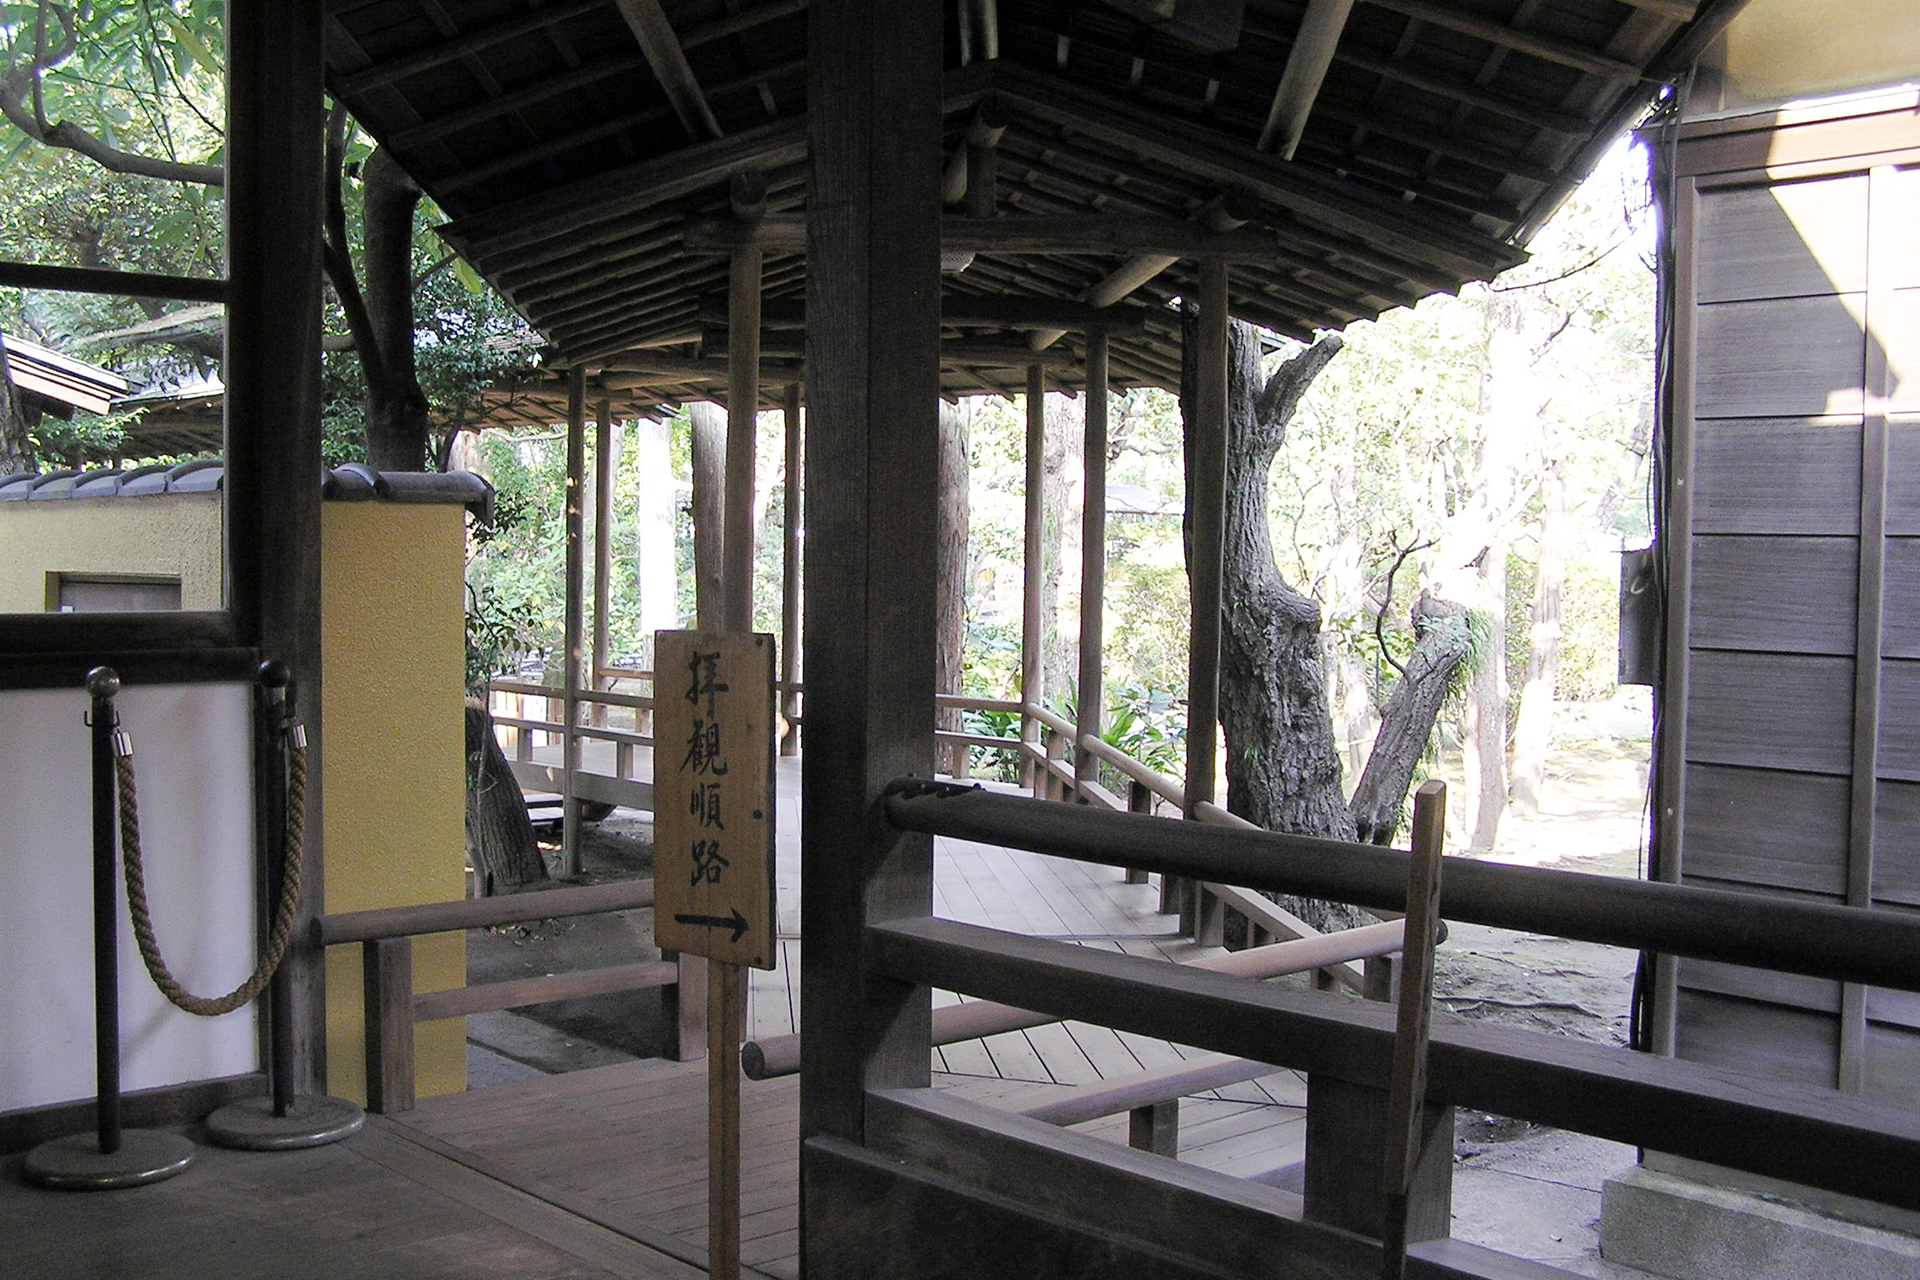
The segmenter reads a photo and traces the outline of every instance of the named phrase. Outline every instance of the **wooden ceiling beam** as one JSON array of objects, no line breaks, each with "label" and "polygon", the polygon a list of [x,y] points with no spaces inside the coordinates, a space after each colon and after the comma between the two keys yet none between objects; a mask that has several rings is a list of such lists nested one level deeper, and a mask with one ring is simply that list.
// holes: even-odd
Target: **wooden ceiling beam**
[{"label": "wooden ceiling beam", "polygon": [[[1149,310],[1140,306],[1093,307],[1075,300],[1037,295],[963,294],[949,291],[942,295],[941,323],[954,328],[995,327],[1014,329],[1039,329],[1057,326],[1076,331],[1099,327],[1113,334],[1142,332]],[[765,300],[762,305],[762,324],[771,328],[804,328],[805,312],[803,299]],[[726,317],[725,300],[716,296],[701,300],[698,314],[704,323],[722,324]]]},{"label": "wooden ceiling beam", "polygon": [[658,0],[616,0],[616,5],[689,137],[694,140],[723,137],[724,133],[688,61],[683,47]]},{"label": "wooden ceiling beam", "polygon": [[1570,136],[1581,136],[1595,127],[1597,122],[1574,112],[1520,102],[1488,91],[1470,81],[1456,80],[1427,72],[1406,63],[1376,57],[1354,49],[1339,49],[1335,56],[1338,61],[1418,89],[1493,113],[1529,126]]},{"label": "wooden ceiling beam", "polygon": [[1643,70],[1635,64],[1600,54],[1586,48],[1474,16],[1461,10],[1427,0],[1362,0],[1369,4],[1450,30],[1481,39],[1498,47],[1516,51],[1583,72],[1617,80],[1638,81]]},{"label": "wooden ceiling beam", "polygon": [[[334,79],[332,89],[341,98],[351,98],[525,35],[552,28],[605,7],[606,0],[565,0],[517,15]],[[682,49],[689,49],[761,26],[768,22],[803,11],[807,0],[775,0],[690,29],[678,38]]]},{"label": "wooden ceiling beam", "polygon": [[458,246],[471,247],[483,255],[551,240],[574,239],[573,233],[718,186],[734,172],[746,168],[769,170],[800,161],[806,155],[806,121],[798,118],[780,121],[648,159],[504,204],[446,225],[440,233]]},{"label": "wooden ceiling beam", "polygon": [[1487,278],[1525,258],[1515,247],[1467,227],[1449,228],[1407,213],[1394,202],[1345,191],[1334,180],[1283,164],[1249,146],[1232,143],[1164,120],[1111,96],[1043,78],[1004,64],[996,76],[997,89],[1042,118],[1228,190],[1241,190],[1400,256],[1446,269],[1465,278]]},{"label": "wooden ceiling beam", "polygon": [[1309,0],[1256,146],[1285,160],[1291,160],[1328,70],[1354,0]]},{"label": "wooden ceiling beam", "polygon": [[631,54],[620,53],[556,74],[544,75],[518,89],[487,98],[466,108],[450,112],[393,132],[384,142],[397,150],[405,151],[491,121],[547,100],[646,67],[645,58],[637,51]]},{"label": "wooden ceiling beam", "polygon": [[[1186,258],[1260,262],[1270,256],[1274,246],[1270,234],[1212,230],[1197,223],[1121,215],[1088,214],[1064,216],[977,218],[949,216],[943,220],[942,245],[948,251],[1012,255],[1035,254],[1081,256],[1153,255],[1174,260]],[[693,252],[720,252],[751,244],[770,251],[805,252],[805,215],[777,213],[751,225],[727,218],[695,218],[686,222],[686,247]]]}]

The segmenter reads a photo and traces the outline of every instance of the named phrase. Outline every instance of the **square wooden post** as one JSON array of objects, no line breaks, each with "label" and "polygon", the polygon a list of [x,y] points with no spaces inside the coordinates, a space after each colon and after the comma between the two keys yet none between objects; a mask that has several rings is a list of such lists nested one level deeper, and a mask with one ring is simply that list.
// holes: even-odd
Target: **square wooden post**
[{"label": "square wooden post", "polygon": [[[868,923],[931,913],[931,841],[894,832],[872,816],[871,807],[885,783],[902,774],[930,775],[933,766],[934,546],[926,531],[934,526],[937,502],[942,21],[928,0],[848,0],[808,8],[809,145],[806,502],[810,554],[805,558],[807,749],[803,757],[802,905],[803,912],[801,1137],[864,1140],[865,1090],[877,1086],[926,1086],[930,1077],[930,992],[873,972],[864,935]],[[802,1264],[827,1275],[837,1251],[815,1224],[809,1165],[802,1145]]]},{"label": "square wooden post", "polygon": [[325,1092],[325,949],[309,941],[311,916],[324,909],[320,585],[320,444],[321,212],[324,206],[323,5],[320,0],[290,0],[272,5],[256,2],[229,5],[227,26],[226,239],[229,284],[225,344],[226,596],[237,642],[288,664],[294,676],[297,707],[307,726],[309,781],[303,898],[290,953],[297,1092]]}]

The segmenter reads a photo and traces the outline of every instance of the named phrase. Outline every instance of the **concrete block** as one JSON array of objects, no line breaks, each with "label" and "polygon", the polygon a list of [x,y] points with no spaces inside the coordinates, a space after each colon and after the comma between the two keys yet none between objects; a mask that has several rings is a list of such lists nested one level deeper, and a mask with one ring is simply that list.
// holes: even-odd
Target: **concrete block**
[{"label": "concrete block", "polygon": [[1607,1261],[1682,1280],[1917,1280],[1920,1276],[1920,1238],[1835,1218],[1802,1205],[1636,1167],[1604,1183],[1600,1251]]}]

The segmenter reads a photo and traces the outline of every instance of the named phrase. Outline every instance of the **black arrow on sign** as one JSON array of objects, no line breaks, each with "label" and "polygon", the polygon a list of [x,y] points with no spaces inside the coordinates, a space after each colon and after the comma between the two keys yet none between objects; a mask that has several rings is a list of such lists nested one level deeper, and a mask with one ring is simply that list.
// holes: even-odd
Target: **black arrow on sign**
[{"label": "black arrow on sign", "polygon": [[749,920],[735,907],[730,917],[726,917],[676,913],[673,918],[678,923],[709,928],[732,929],[732,942],[737,943],[749,928]]}]

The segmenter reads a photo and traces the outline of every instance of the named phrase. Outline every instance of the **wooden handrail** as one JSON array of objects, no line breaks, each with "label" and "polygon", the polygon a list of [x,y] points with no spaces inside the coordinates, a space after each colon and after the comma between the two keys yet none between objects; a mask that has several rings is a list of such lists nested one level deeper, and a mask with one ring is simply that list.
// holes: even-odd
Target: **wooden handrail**
[{"label": "wooden handrail", "polygon": [[321,944],[328,946],[390,938],[404,937],[652,906],[654,899],[654,882],[651,878],[553,889],[493,897],[328,914],[317,917],[314,926]]},{"label": "wooden handrail", "polygon": [[1179,783],[1093,735],[1085,735],[1080,740],[1080,746],[1091,754],[1112,766],[1178,808],[1185,807],[1185,790]]},{"label": "wooden handrail", "polygon": [[976,746],[992,750],[1017,751],[1023,745],[1020,739],[967,733],[952,731],[936,731],[935,736],[936,741],[958,745]]},{"label": "wooden handrail", "polygon": [[1017,1097],[1004,1104],[1006,1109],[1052,1124],[1067,1126],[1180,1098],[1271,1074],[1280,1068],[1227,1054],[1206,1054],[1167,1065],[1073,1088],[1064,1094],[1054,1087],[1026,1098]]},{"label": "wooden handrail", "polygon": [[1071,739],[1077,732],[1077,728],[1072,722],[1044,707],[1034,703],[1025,703],[1021,709],[1025,715],[1037,721],[1044,726],[1065,734]]},{"label": "wooden handrail", "polygon": [[586,725],[575,727],[575,733],[578,738],[610,742],[632,746],[642,746],[651,747],[655,745],[655,740],[652,736]]},{"label": "wooden handrail", "polygon": [[[1461,858],[1449,865],[1441,913],[1450,920],[1551,933],[1561,937],[1913,991],[1920,990],[1920,918],[1905,914],[1670,883],[1633,880],[1537,867],[1499,865]],[[884,813],[896,827],[1083,860],[1388,909],[1404,909],[1408,855],[1403,851],[1357,843],[1056,805],[974,789],[931,787],[922,780],[906,779],[883,800]]]},{"label": "wooden handrail", "polygon": [[1023,704],[1016,700],[997,699],[958,694],[936,693],[936,705],[940,707],[1019,714]]},{"label": "wooden handrail", "polygon": [[[1368,926],[1179,963],[1181,967],[1258,980],[1318,969],[1336,963],[1387,954],[1398,950],[1404,935],[1399,923]],[[932,1013],[932,1045],[945,1045],[1059,1021],[1058,1016],[991,1001],[975,1001],[935,1008]],[[798,1072],[800,1036],[793,1034],[762,1039],[743,1046],[743,1070],[754,1080]]]},{"label": "wooden handrail", "polygon": [[[1910,1175],[1920,1157],[1920,1113],[1902,1105],[1769,1080],[1711,1065],[1482,1022],[1449,1019],[1433,1027],[1429,1071],[1430,1098],[1920,1210],[1920,1182]],[[1276,1064],[1375,1090],[1387,1085],[1394,1032],[1393,1012],[1377,1003],[1226,980],[1220,974],[932,918],[869,925],[864,938],[876,972],[895,980],[998,998],[1038,999],[1053,1014]]]},{"label": "wooden handrail", "polygon": [[671,985],[677,981],[678,967],[674,962],[658,960],[539,976],[415,994],[412,1003],[412,1018],[417,1023],[545,1003]]}]

